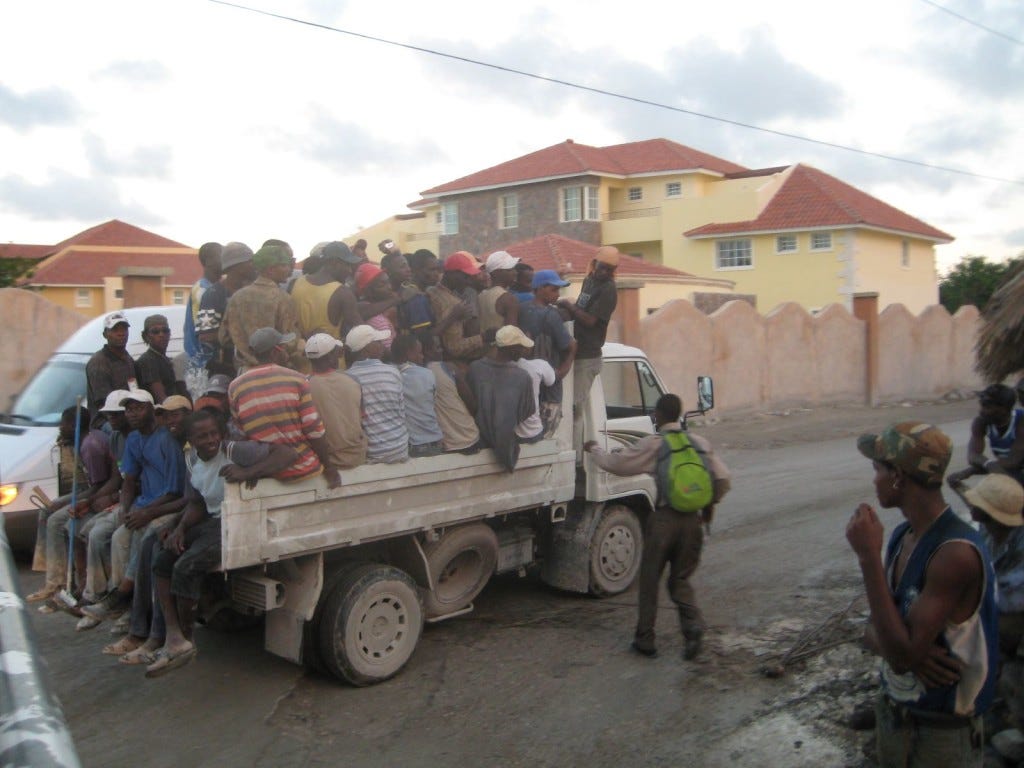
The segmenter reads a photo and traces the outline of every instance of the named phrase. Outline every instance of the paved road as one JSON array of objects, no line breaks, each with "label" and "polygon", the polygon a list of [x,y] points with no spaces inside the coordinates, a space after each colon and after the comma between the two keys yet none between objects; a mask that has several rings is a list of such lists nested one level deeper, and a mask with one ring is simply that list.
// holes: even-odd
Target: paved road
[{"label": "paved road", "polygon": [[[662,653],[655,661],[638,658],[627,650],[636,609],[634,593],[603,601],[558,593],[531,579],[499,578],[485,590],[472,614],[427,629],[410,665],[396,679],[370,689],[354,689],[311,674],[263,652],[258,630],[230,636],[199,631],[200,656],[188,667],[162,679],[147,681],[138,667],[124,667],[98,651],[110,638],[104,628],[76,634],[69,616],[33,614],[40,643],[85,766],[294,766],[347,764],[365,766],[503,766],[856,765],[858,757],[829,741],[814,723],[801,720],[793,703],[807,692],[796,675],[773,681],[757,675],[758,655],[774,627],[812,624],[858,592],[858,574],[843,537],[846,519],[859,500],[871,500],[870,467],[846,439],[771,449],[725,451],[735,475],[734,490],[720,509],[698,581],[711,629],[707,651],[697,663],[682,663],[673,611],[663,610],[659,618]],[[22,570],[24,590],[34,589],[40,577]],[[967,436],[967,421],[944,426],[951,434]],[[899,513],[885,512],[882,519],[891,527]]]}]

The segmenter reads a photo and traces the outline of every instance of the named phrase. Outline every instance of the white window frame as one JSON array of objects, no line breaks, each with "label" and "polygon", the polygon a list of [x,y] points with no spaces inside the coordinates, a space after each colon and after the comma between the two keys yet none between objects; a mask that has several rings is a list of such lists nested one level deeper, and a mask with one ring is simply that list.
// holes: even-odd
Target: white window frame
[{"label": "white window frame", "polygon": [[901,243],[901,268],[905,269],[909,269],[911,265],[911,252],[909,240],[903,239]]},{"label": "white window frame", "polygon": [[175,305],[185,305],[185,297],[186,291],[183,289],[173,289],[172,294],[172,303]]},{"label": "white window frame", "polygon": [[435,213],[435,224],[439,226],[443,225],[443,211],[439,209]]},{"label": "white window frame", "polygon": [[591,185],[583,186],[584,194],[584,202],[585,220],[592,221],[597,221],[600,219],[599,200],[599,187]]},{"label": "white window frame", "polygon": [[[810,250],[814,252],[829,251],[833,250],[833,239],[832,232],[810,232]],[[827,245],[816,245],[815,240],[820,237],[828,237]]]},{"label": "white window frame", "polygon": [[76,288],[75,297],[75,307],[91,307],[93,303],[92,300],[92,291],[88,288],[83,288]]},{"label": "white window frame", "polygon": [[[723,271],[732,270],[753,269],[753,242],[751,238],[731,238],[729,239],[716,241],[715,254],[715,269]],[[733,263],[723,264],[723,253],[726,249],[731,252],[724,255],[732,262],[740,262],[743,257],[741,251],[746,251],[746,263]]]},{"label": "white window frame", "polygon": [[[798,240],[797,235],[793,234],[777,235],[775,241],[775,254],[795,253],[798,249]],[[792,242],[792,247],[782,248],[782,242],[784,239]]]},{"label": "white window frame", "polygon": [[643,186],[632,186],[627,189],[627,200],[630,202],[639,202],[643,201]]},{"label": "white window frame", "polygon": [[560,188],[560,222],[565,223],[580,221],[596,221],[600,219],[599,198],[599,187],[591,185],[576,185]]},{"label": "white window frame", "polygon": [[682,196],[681,182],[676,181],[674,182],[667,182],[665,186],[665,194],[666,198],[673,198]]},{"label": "white window frame", "polygon": [[518,206],[518,195],[515,193],[499,196],[498,214],[499,218],[499,228],[506,229],[517,228],[519,215]]},{"label": "white window frame", "polygon": [[442,235],[456,235],[459,231],[459,211],[457,202],[446,202],[442,204]]}]

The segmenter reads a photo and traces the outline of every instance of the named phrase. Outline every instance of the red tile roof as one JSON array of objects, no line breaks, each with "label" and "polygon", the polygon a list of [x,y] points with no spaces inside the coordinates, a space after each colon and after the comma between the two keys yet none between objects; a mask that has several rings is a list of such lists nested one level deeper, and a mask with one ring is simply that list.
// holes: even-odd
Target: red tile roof
[{"label": "red tile roof", "polygon": [[[597,249],[597,246],[558,235],[550,234],[521,241],[505,246],[504,250],[517,257],[537,270],[546,269],[553,269],[569,277],[585,275]],[[617,273],[618,278],[660,277],[665,278],[692,278],[691,274],[657,264],[653,264],[622,253]]]},{"label": "red tile roof", "polygon": [[182,246],[180,250],[163,249],[117,250],[87,250],[71,247],[43,262],[27,282],[32,285],[66,285],[75,286],[102,285],[104,277],[116,277],[121,266],[144,267],[164,267],[172,269],[172,274],[164,278],[165,286],[189,286],[196,282],[202,274],[196,251]]},{"label": "red tile roof", "polygon": [[55,253],[71,245],[88,246],[129,246],[147,248],[184,248],[188,246],[118,220],[114,219],[83,231],[53,246],[50,252]]},{"label": "red tile roof", "polygon": [[755,220],[707,224],[683,233],[688,237],[696,237],[754,232],[849,226],[866,226],[902,232],[940,242],[951,242],[954,237],[836,178],[809,166],[799,164],[792,167],[791,173]]},{"label": "red tile roof", "polygon": [[39,260],[53,252],[54,247],[50,245],[20,244],[13,243],[0,244],[0,259],[16,259]]},{"label": "red tile roof", "polygon": [[545,178],[591,174],[622,176],[642,173],[684,171],[703,169],[722,174],[745,171],[744,167],[666,139],[661,138],[604,147],[592,147],[569,140],[477,172],[422,192],[423,197],[433,198],[443,194],[475,188],[518,184]]}]

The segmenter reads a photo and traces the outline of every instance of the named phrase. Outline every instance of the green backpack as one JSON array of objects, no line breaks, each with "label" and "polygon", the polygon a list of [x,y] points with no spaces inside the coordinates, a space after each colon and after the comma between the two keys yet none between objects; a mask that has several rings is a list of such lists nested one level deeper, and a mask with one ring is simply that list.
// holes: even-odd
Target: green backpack
[{"label": "green backpack", "polygon": [[664,441],[659,451],[657,476],[659,491],[663,500],[673,509],[680,512],[696,512],[708,507],[713,499],[713,480],[705,465],[701,452],[694,447],[684,432],[669,432],[662,435]]}]

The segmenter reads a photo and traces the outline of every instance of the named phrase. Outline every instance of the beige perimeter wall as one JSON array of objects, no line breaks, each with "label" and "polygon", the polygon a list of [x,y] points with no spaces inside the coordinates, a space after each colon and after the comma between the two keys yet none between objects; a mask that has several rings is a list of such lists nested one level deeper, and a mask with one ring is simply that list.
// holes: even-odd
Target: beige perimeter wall
[{"label": "beige perimeter wall", "polygon": [[0,326],[4,331],[0,336],[0,358],[2,362],[0,380],[0,410],[7,411],[11,395],[18,393],[35,372],[49,357],[53,351],[90,318],[52,302],[31,291],[14,288],[0,289]]},{"label": "beige perimeter wall", "polygon": [[[697,375],[713,375],[718,414],[811,405],[866,402],[866,325],[837,303],[812,316],[796,303],[785,303],[763,316],[745,302],[732,300],[710,315],[703,314],[685,300],[674,300],[640,321],[641,343],[668,388],[681,395],[688,406],[694,406]],[[955,389],[977,388],[982,384],[973,370],[973,345],[981,317],[973,306],[963,307],[952,318],[942,306],[931,306],[915,317],[901,305],[891,305],[878,316],[879,348],[877,402],[890,402],[908,398],[938,398]]]}]

